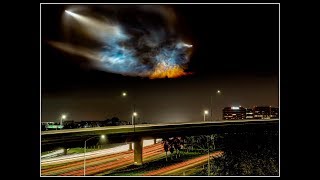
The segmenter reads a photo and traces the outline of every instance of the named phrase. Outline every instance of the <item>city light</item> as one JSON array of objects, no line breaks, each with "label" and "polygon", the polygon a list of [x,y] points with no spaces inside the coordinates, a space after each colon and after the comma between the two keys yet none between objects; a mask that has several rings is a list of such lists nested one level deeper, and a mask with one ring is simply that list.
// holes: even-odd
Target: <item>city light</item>
[{"label": "city light", "polygon": [[[87,141],[91,140],[92,139],[96,138],[96,136],[89,138],[88,139],[84,141],[84,161],[83,168],[84,168],[83,172],[83,176],[86,176],[86,152],[87,144],[86,146]],[[105,135],[101,135],[100,137],[101,139],[105,139]]]},{"label": "city light", "polygon": [[204,121],[206,121],[206,115],[210,114],[209,113],[209,111],[208,110],[204,110]]},{"label": "city light", "polygon": [[219,90],[217,90],[217,93],[220,94],[222,92]]},{"label": "city light", "polygon": [[123,97],[127,96],[127,94],[128,93],[124,92],[122,94]]},{"label": "city light", "polygon": [[[65,118],[66,120],[66,115],[64,114],[62,114],[60,120],[60,125],[63,125],[63,122],[62,122]],[[62,129],[62,126],[61,127]]]},{"label": "city light", "polygon": [[235,106],[231,107],[231,109],[235,110],[239,110],[239,107],[233,107]]},{"label": "city light", "polygon": [[136,111],[135,113],[134,111],[133,116],[137,116],[138,115]]}]

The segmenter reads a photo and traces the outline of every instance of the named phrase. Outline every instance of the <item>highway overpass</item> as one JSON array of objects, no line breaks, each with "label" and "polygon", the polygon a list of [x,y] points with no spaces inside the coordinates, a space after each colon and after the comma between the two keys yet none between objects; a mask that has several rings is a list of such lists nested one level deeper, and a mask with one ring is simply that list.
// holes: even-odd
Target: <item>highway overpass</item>
[{"label": "highway overpass", "polygon": [[209,134],[230,132],[229,133],[235,132],[262,131],[267,128],[279,129],[279,119],[252,119],[250,120],[231,120],[217,121],[197,122],[173,124],[150,124],[115,126],[88,128],[42,131],[41,134],[41,150],[44,151],[53,149],[59,147],[69,148],[72,147],[82,147],[85,140],[91,137],[98,137],[101,135],[105,135],[109,143],[128,142],[134,142],[135,155],[134,157],[137,164],[142,164],[142,139],[161,138],[177,136],[204,135]]}]

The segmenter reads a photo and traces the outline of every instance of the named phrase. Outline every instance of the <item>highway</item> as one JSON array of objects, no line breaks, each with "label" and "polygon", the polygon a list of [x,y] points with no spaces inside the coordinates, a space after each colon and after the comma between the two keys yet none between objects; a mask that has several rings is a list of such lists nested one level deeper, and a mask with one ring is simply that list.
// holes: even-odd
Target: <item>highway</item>
[{"label": "highway", "polygon": [[[96,175],[96,174],[114,170],[127,166],[132,165],[133,163],[133,150],[129,151],[121,152],[107,155],[99,154],[99,156],[91,156],[86,159],[86,175]],[[68,160],[64,161],[59,161],[59,163],[55,162],[54,164],[50,164],[46,163],[41,166],[41,175],[44,176],[83,176],[83,159],[74,159],[71,162],[69,158]],[[161,155],[165,155],[162,143],[158,143],[156,144],[147,146],[143,148],[143,157],[147,160],[154,157]]]},{"label": "highway", "polygon": [[[76,154],[71,154],[55,157],[41,160],[41,165],[44,166],[50,166],[77,161],[79,161],[83,160],[84,156],[84,154],[82,153],[78,153]],[[87,152],[86,154],[86,158],[88,159],[117,153],[126,152],[129,150],[129,144],[124,144],[126,145],[121,145],[116,147],[98,150],[96,150],[91,152]],[[144,140],[143,143],[143,147],[149,146],[155,143],[154,142],[153,140]],[[161,141],[161,139],[157,139],[157,142]],[[131,147],[134,149],[134,146]]]},{"label": "highway", "polygon": [[[104,175],[119,169],[133,164],[133,151],[131,150],[129,151],[119,152],[111,154],[107,154],[97,153],[100,155],[91,156],[87,157],[86,164],[86,176],[100,175]],[[61,157],[59,161],[54,161],[42,163],[41,176],[83,176],[83,159],[80,158],[73,158],[72,161],[68,158],[64,161],[62,161],[63,157]],[[207,162],[208,155],[206,153],[205,155],[195,158],[179,163],[168,166],[152,171],[146,172],[143,176],[169,176],[173,175],[182,174],[182,172],[195,167],[203,164]],[[144,147],[143,152],[143,156],[147,161],[158,158],[165,155],[162,142],[157,144],[151,145]],[[210,154],[210,156],[216,158],[222,155],[223,153],[222,151],[218,151]],[[81,158],[83,158],[83,154],[79,154]]]},{"label": "highway", "polygon": [[[213,121],[199,122],[181,123],[177,123],[157,124],[143,124],[135,125],[135,128],[137,132],[141,129],[157,127],[170,127],[172,126],[177,127],[181,127],[199,125],[205,126],[206,125],[212,125],[235,124],[243,123],[258,122],[270,122],[279,121],[279,119],[254,119],[250,120],[233,120]],[[102,131],[106,131],[108,134],[107,130],[111,131],[114,130],[128,130],[132,131],[133,127],[133,125],[123,125],[121,126],[104,127],[84,128],[73,129],[57,130],[43,131],[42,130],[41,135],[48,135],[61,134],[76,133],[85,132]]]},{"label": "highway", "polygon": [[177,136],[182,136],[203,135],[215,133],[222,133],[229,132],[227,133],[250,131],[259,131],[268,128],[279,129],[279,119],[253,119],[251,120],[235,120],[213,121],[201,122],[179,123],[155,124],[143,124],[135,125],[134,129],[132,125],[87,128],[44,131],[41,132],[41,152],[48,151],[64,147],[62,148],[82,147],[85,140],[92,137],[96,136],[97,138],[102,135],[106,135],[107,140],[110,144],[128,142],[136,142],[140,138],[144,139],[167,138]]},{"label": "highway", "polygon": [[[148,172],[142,175],[145,176],[160,176],[173,175],[180,174],[177,172],[181,172],[186,170],[203,164],[208,162],[208,155],[206,154],[199,157],[195,158],[179,163],[164,167],[160,169]],[[214,157],[215,158],[219,157],[223,155],[223,152],[221,151],[216,151],[218,152],[210,153],[210,157]]]}]

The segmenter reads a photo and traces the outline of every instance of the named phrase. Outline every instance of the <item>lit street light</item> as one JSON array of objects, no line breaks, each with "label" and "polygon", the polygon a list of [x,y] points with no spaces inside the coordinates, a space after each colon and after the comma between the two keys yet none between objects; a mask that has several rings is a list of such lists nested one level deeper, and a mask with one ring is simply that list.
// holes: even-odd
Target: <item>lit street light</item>
[{"label": "lit street light", "polygon": [[[132,124],[134,124],[134,123],[133,120],[134,122],[134,117],[138,115],[137,114],[135,111],[135,103],[134,103],[133,104],[133,111],[132,120]],[[127,96],[127,92],[123,91],[125,92],[122,92],[122,97],[126,97]],[[133,98],[134,98],[134,97],[133,96]],[[134,102],[134,99],[133,101]]]},{"label": "lit street light", "polygon": [[[86,174],[86,154],[85,156],[86,152],[86,142],[91,139],[96,138],[96,136],[90,138],[86,140],[85,139],[84,148],[84,177]],[[101,135],[100,139],[101,137],[101,139],[105,139],[105,135]]]},{"label": "lit street light", "polygon": [[60,119],[60,125],[62,129],[62,122],[65,118],[66,120],[66,115],[63,114]]},{"label": "lit street light", "polygon": [[204,121],[206,121],[206,114],[207,116],[209,112],[208,111],[208,110],[205,110],[204,113]]},{"label": "lit street light", "polygon": [[[213,117],[212,114],[213,116],[212,104],[212,100],[213,96],[211,94],[210,99],[210,113],[211,119],[213,122]],[[217,90],[216,93],[217,95],[221,95],[221,91],[219,90]]]},{"label": "lit street light", "polygon": [[135,117],[138,115],[137,112],[133,112],[132,117],[132,124],[134,128],[134,132],[135,130]]}]

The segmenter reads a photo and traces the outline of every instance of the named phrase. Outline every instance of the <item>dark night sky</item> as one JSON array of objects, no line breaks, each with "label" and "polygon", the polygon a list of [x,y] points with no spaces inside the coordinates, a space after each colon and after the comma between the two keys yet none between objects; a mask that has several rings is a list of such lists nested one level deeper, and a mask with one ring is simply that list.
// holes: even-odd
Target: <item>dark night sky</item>
[{"label": "dark night sky", "polygon": [[[211,5],[179,5],[173,6],[181,22],[180,28],[191,37],[194,50],[187,70],[195,74],[176,79],[159,79],[151,80],[146,78],[122,76],[97,70],[87,67],[85,59],[67,54],[48,45],[46,40],[62,40],[62,29],[61,16],[66,8],[62,5],[42,5],[41,29],[42,41],[42,81],[42,121],[57,121],[62,113],[68,113],[68,120],[101,120],[107,117],[116,116],[124,120],[130,120],[133,102],[134,102],[141,121],[145,121],[153,123],[164,122],[202,121],[203,117],[203,110],[210,108],[210,95],[213,95],[213,110],[214,118],[221,117],[223,107],[227,106],[238,105],[249,107],[256,105],[265,105],[278,106],[278,73],[279,66],[278,55],[278,5]],[[123,90],[127,91],[129,96],[125,99],[120,96]],[[218,88],[223,92],[219,97],[215,93]]]}]

